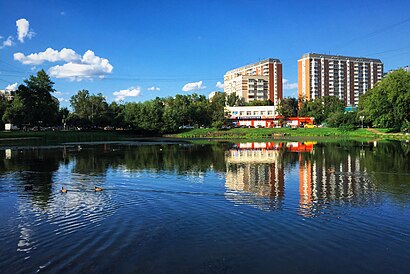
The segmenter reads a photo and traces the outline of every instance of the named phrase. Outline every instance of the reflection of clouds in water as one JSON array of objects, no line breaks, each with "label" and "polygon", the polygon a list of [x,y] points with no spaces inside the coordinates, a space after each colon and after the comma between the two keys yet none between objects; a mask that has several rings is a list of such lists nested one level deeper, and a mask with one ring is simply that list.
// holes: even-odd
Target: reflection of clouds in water
[{"label": "reflection of clouds in water", "polygon": [[107,172],[108,174],[111,172],[116,175],[120,173],[122,177],[127,178],[136,178],[141,177],[141,175],[138,171],[130,169],[125,165],[118,165],[115,169],[111,169]]},{"label": "reflection of clouds in water", "polygon": [[33,236],[33,231],[31,228],[31,224],[29,216],[28,217],[30,208],[28,204],[24,201],[22,201],[19,205],[18,207],[19,215],[21,222],[18,226],[18,228],[20,232],[19,240],[17,244],[17,251],[25,253],[26,255],[25,259],[26,259],[30,258],[30,254],[36,242],[32,240]]},{"label": "reflection of clouds in water", "polygon": [[192,183],[204,183],[205,181],[205,172],[195,171],[187,171],[184,175],[186,176],[186,180]]},{"label": "reflection of clouds in water", "polygon": [[54,201],[50,206],[48,212],[50,223],[59,226],[55,231],[56,234],[63,233],[72,233],[84,227],[97,224],[113,214],[115,211],[110,195],[107,193],[97,193],[91,190],[78,189],[76,190],[71,189],[65,194],[59,194],[54,197]]}]

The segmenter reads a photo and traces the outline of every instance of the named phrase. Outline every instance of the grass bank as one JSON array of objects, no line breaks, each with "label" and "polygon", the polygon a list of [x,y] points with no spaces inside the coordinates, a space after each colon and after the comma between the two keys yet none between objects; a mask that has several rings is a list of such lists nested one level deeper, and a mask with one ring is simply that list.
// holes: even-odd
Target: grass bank
[{"label": "grass bank", "polygon": [[0,134],[0,142],[5,143],[29,142],[36,143],[51,143],[72,142],[105,141],[109,141],[126,140],[132,138],[141,137],[133,133],[125,131],[41,131],[37,132],[33,131],[26,132],[22,131],[13,131],[9,132],[3,131]]},{"label": "grass bank", "polygon": [[351,131],[345,131],[335,128],[314,128],[310,129],[304,128],[291,129],[287,128],[237,128],[226,130],[219,130],[214,128],[212,129],[194,129],[175,134],[167,135],[167,137],[186,138],[202,138],[225,139],[255,139],[278,138],[283,138],[296,137],[301,138],[306,137],[313,138],[339,138],[358,139],[356,138],[365,139],[387,139],[406,140],[410,140],[410,135],[399,134],[395,133],[387,133],[388,129],[373,130],[373,131],[366,129],[359,129]]}]

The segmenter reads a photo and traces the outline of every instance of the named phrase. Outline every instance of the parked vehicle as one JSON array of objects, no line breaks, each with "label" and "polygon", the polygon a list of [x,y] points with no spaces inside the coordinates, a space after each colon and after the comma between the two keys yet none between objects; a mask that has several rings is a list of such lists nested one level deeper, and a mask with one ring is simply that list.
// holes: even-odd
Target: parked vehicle
[{"label": "parked vehicle", "polygon": [[306,124],[305,123],[304,128],[317,128],[317,125],[311,124]]}]

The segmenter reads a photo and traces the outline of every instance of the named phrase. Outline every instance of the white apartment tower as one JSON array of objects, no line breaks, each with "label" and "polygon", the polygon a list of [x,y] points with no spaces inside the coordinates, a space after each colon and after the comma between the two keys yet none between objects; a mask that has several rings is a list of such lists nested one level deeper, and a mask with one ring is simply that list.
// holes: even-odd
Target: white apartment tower
[{"label": "white apartment tower", "polygon": [[282,65],[279,59],[274,59],[270,58],[259,62],[238,68],[227,72],[224,76],[224,91],[228,94],[236,93],[240,98],[244,98],[245,103],[257,100],[266,100],[270,99],[274,104],[276,106],[282,98]]},{"label": "white apartment tower", "polygon": [[378,59],[374,59],[357,57],[338,56],[312,53],[303,55],[298,61],[298,92],[299,98],[304,98],[307,100],[313,100],[316,98],[324,96],[336,96],[345,103],[345,106],[358,106],[360,96],[366,93],[368,89],[373,88],[377,81],[381,80],[383,73],[383,63]]}]

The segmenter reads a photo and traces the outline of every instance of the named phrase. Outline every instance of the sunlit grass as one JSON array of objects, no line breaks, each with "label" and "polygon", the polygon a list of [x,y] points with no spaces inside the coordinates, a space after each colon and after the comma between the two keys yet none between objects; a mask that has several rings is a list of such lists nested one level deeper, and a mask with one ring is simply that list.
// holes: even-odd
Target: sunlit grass
[{"label": "sunlit grass", "polygon": [[[390,139],[388,138],[397,139],[410,139],[410,136],[406,135],[383,134],[378,134],[365,129],[360,129],[349,131],[343,130],[336,128],[314,128],[310,129],[304,128],[291,129],[287,128],[237,128],[226,130],[218,130],[214,128],[209,129],[191,129],[171,136],[182,138],[204,138],[241,139],[241,138],[252,139],[274,137],[328,137],[351,138],[364,138],[373,139],[379,138]],[[380,132],[385,133],[389,131],[389,129],[378,129]]]}]

